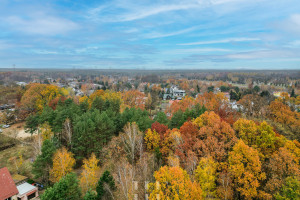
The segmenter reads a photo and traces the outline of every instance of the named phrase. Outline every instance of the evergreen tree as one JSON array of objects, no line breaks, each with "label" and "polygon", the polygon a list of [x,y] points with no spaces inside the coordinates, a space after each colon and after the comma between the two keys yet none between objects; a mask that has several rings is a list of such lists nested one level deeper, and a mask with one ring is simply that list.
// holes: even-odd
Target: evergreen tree
[{"label": "evergreen tree", "polygon": [[97,200],[97,194],[94,192],[90,190],[85,194],[84,199],[85,200]]},{"label": "evergreen tree", "polygon": [[49,172],[52,166],[52,157],[56,150],[56,148],[52,141],[46,139],[43,143],[41,151],[42,152],[40,156],[39,154],[38,156],[34,162],[33,165],[32,173],[35,175],[35,178],[42,178],[42,182],[46,184],[48,183],[49,179]]},{"label": "evergreen tree", "polygon": [[98,156],[103,146],[103,145],[107,144],[115,133],[116,127],[114,123],[111,118],[109,118],[106,112],[99,113],[99,110],[90,110],[82,115],[77,117],[74,123],[73,146],[73,151],[75,154],[76,158],[80,160],[84,158],[89,156],[93,152]]},{"label": "evergreen tree", "polygon": [[169,123],[169,125],[170,129],[175,128],[180,128],[183,124],[185,122],[185,118],[184,113],[180,110],[176,112],[175,112],[172,117]]},{"label": "evergreen tree", "polygon": [[253,89],[255,93],[258,93],[260,91],[260,87],[256,85],[256,87],[255,85]]},{"label": "evergreen tree", "polygon": [[[100,179],[99,180],[98,184],[96,188],[97,194],[97,199],[100,200],[105,196],[108,198],[112,197],[112,191],[116,189],[116,188],[113,176],[111,175],[109,171],[106,170],[102,175]],[[104,184],[107,184],[108,187],[105,187]]]},{"label": "evergreen tree", "polygon": [[156,121],[160,123],[161,124],[167,125],[169,120],[168,119],[165,113],[163,112],[158,112],[156,116],[154,117],[154,121]]},{"label": "evergreen tree", "polygon": [[214,86],[210,86],[207,88],[207,92],[214,92]]},{"label": "evergreen tree", "polygon": [[295,90],[293,88],[290,96],[296,98],[297,97],[295,93]]},{"label": "evergreen tree", "polygon": [[141,131],[143,132],[149,128],[150,128],[153,122],[149,116],[149,114],[147,111],[135,108],[126,108],[124,112],[121,115],[121,124],[123,128],[128,122],[136,122],[140,130]]},{"label": "evergreen tree", "polygon": [[55,183],[53,187],[48,188],[41,197],[41,200],[80,200],[81,198],[81,191],[79,186],[79,182],[76,175],[73,173],[71,173],[65,176],[66,177],[61,178],[59,182]]}]

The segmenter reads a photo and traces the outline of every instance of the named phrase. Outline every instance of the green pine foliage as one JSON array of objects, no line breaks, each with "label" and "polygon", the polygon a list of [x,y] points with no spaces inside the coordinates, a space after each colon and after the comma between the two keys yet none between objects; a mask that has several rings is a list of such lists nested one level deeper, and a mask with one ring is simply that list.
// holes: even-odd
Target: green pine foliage
[{"label": "green pine foliage", "polygon": [[60,181],[54,184],[53,187],[48,188],[41,197],[41,200],[80,200],[81,198],[81,191],[79,186],[79,182],[76,175],[73,173],[71,173],[60,179]]}]

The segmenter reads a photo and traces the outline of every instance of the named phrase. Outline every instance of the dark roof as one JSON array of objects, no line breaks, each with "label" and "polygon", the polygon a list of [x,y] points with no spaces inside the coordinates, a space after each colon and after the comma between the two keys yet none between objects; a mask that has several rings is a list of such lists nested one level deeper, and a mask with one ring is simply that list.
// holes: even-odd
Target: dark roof
[{"label": "dark roof", "polygon": [[4,200],[17,194],[18,194],[18,191],[16,186],[12,178],[10,173],[6,167],[0,169],[0,200]]}]

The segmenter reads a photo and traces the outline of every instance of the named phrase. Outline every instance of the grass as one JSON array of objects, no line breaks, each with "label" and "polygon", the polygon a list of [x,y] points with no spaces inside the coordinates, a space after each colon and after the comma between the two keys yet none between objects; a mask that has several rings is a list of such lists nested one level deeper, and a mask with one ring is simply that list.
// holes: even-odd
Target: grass
[{"label": "grass", "polygon": [[0,134],[0,147],[6,146],[10,144],[12,144],[14,143],[15,144],[19,142],[17,140],[7,136],[3,134]]},{"label": "grass", "polygon": [[[23,144],[19,141],[15,139],[9,137],[2,134],[0,134],[0,145],[6,146],[7,145],[13,143],[17,144],[16,145],[10,148],[0,151],[0,168],[7,167],[11,174],[19,173],[19,174],[32,178],[31,169],[31,159],[34,157],[33,148],[31,145],[25,145]],[[16,165],[18,165],[19,169],[17,169]],[[15,158],[15,160],[12,159]],[[23,162],[20,161],[23,160]]]}]

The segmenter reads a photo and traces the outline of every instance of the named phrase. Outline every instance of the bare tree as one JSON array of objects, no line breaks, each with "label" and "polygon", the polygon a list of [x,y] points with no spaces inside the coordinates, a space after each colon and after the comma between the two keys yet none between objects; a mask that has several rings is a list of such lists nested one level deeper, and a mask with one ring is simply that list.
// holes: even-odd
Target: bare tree
[{"label": "bare tree", "polygon": [[64,123],[63,125],[62,138],[66,141],[68,145],[71,145],[71,150],[72,148],[72,129],[71,122],[69,118],[67,118]]},{"label": "bare tree", "polygon": [[135,178],[135,173],[134,166],[133,166],[125,160],[123,160],[116,166],[118,166],[117,168],[116,179],[122,192],[122,196],[123,196],[125,200],[132,199],[133,192],[132,194],[133,188],[133,182]]},{"label": "bare tree", "polygon": [[43,141],[42,136],[40,129],[39,130],[38,128],[37,133],[38,134],[30,136],[33,137],[33,141],[32,145],[35,151],[35,155],[37,156],[41,154],[41,150]]},{"label": "bare tree", "polygon": [[140,157],[143,152],[143,140],[142,133],[140,132],[138,127],[136,123],[134,121],[133,123],[129,123],[125,125],[124,129],[124,133],[121,135],[122,141],[124,145],[124,149],[132,165],[133,165],[136,159],[136,154],[139,153]]}]

